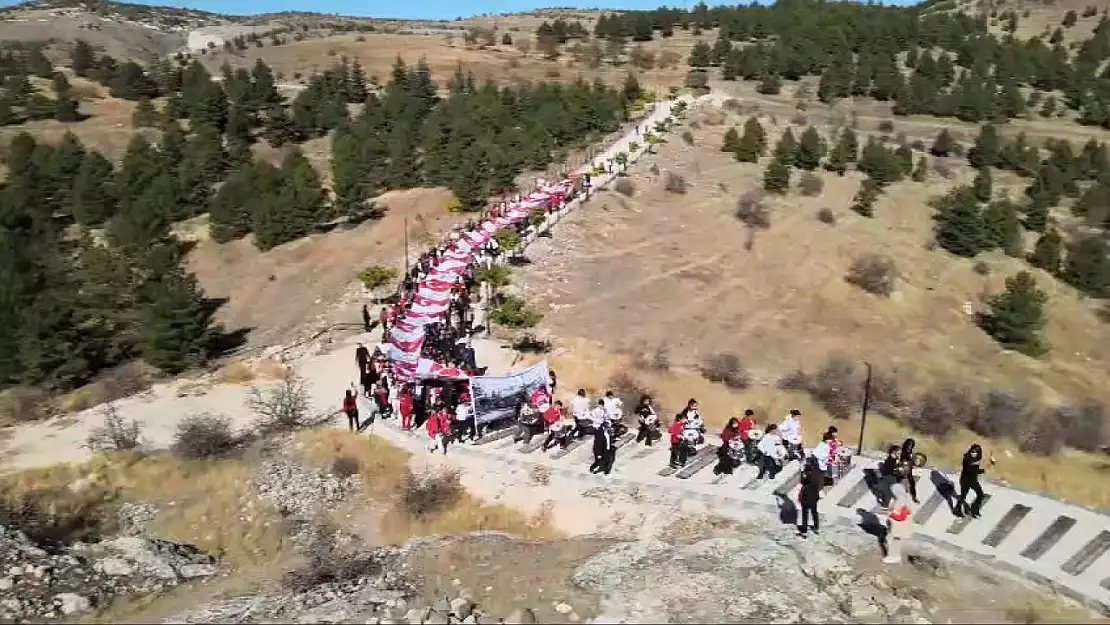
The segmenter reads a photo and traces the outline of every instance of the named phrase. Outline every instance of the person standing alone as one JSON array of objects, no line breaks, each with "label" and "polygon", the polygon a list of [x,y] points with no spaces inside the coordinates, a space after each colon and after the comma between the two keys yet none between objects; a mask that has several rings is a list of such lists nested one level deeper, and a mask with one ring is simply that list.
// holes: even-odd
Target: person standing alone
[{"label": "person standing alone", "polygon": [[355,432],[360,430],[359,413],[357,403],[357,396],[352,389],[347,389],[342,404],[342,410],[347,415],[350,431]]},{"label": "person standing alone", "polygon": [[819,465],[817,458],[811,456],[806,459],[806,465],[801,477],[801,486],[798,497],[800,509],[800,523],[798,529],[799,535],[804,538],[807,534],[809,522],[812,518],[812,529],[815,534],[819,532],[820,521],[817,506],[822,488],[825,486],[825,474]]}]

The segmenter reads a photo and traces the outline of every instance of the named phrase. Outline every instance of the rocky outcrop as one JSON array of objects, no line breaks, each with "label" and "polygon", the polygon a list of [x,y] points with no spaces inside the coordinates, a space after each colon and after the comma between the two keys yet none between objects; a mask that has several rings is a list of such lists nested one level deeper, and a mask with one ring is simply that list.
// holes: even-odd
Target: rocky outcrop
[{"label": "rocky outcrop", "polygon": [[81,542],[48,551],[18,531],[0,525],[0,622],[18,622],[73,618],[106,605],[118,597],[135,594],[150,594],[193,579],[214,575],[219,572],[212,558],[189,546],[134,536],[123,536],[91,544]]}]

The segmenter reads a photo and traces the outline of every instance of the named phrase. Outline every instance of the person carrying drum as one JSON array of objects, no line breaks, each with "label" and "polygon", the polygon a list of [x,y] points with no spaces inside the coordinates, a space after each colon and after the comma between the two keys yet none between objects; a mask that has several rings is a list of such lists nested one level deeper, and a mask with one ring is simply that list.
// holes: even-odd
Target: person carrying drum
[{"label": "person carrying drum", "polygon": [[637,444],[642,441],[648,447],[652,446],[653,442],[661,438],[659,418],[652,404],[652,398],[647,395],[643,395],[635,411],[636,413],[639,427],[636,440]]},{"label": "person carrying drum", "polygon": [[781,469],[787,454],[782,438],[779,434],[777,424],[769,424],[759,442],[758,447],[762,457],[757,480],[766,477],[773,480]]},{"label": "person carrying drum", "polygon": [[731,475],[743,458],[743,442],[740,429],[739,420],[733,417],[722,431],[720,437],[722,443],[718,451],[719,462],[714,469],[714,475]]},{"label": "person carrying drum", "polygon": [[804,458],[803,443],[803,434],[800,410],[792,409],[789,414],[778,427],[778,433],[782,440],[787,452],[787,458],[791,459],[796,458]]},{"label": "person carrying drum", "polygon": [[898,468],[896,476],[899,482],[903,484],[915,504],[919,503],[916,488],[916,478],[913,471],[916,465],[916,456],[920,455],[915,453],[915,447],[916,443],[913,438],[907,438],[903,443],[900,452]]}]

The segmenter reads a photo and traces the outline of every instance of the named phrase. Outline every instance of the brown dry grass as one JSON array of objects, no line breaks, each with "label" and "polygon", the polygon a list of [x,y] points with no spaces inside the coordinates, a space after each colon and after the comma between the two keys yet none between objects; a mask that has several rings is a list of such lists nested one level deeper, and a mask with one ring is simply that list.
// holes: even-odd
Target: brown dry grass
[{"label": "brown dry grass", "polygon": [[121,501],[148,501],[159,505],[163,512],[151,528],[154,536],[177,542],[192,544],[234,566],[249,570],[267,566],[290,553],[290,546],[277,513],[259,501],[252,485],[255,456],[224,460],[184,461],[165,451],[151,454],[128,453],[102,455],[83,465],[66,464],[0,476],[0,490],[10,502],[31,496],[46,497],[61,513],[86,514],[101,521],[108,532],[114,525],[116,504]]},{"label": "brown dry grass", "polygon": [[366,437],[336,430],[312,430],[297,435],[305,457],[318,465],[328,467],[338,458],[348,458],[357,462],[364,487],[372,499],[392,502],[376,521],[375,535],[381,543],[401,544],[415,537],[463,534],[476,531],[501,531],[526,539],[548,539],[561,537],[545,514],[528,516],[506,506],[486,504],[465,491],[452,505],[422,517],[414,517],[397,499],[408,474],[410,454],[375,436]]},{"label": "brown dry grass", "polygon": [[265,253],[259,252],[248,238],[221,245],[207,239],[207,230],[202,223],[191,228],[198,242],[189,255],[189,268],[197,275],[209,297],[229,298],[218,314],[219,320],[229,329],[250,328],[249,345],[254,346],[287,342],[301,331],[306,320],[314,320],[313,329],[320,329],[336,323],[355,323],[359,318],[360,300],[341,301],[352,281],[352,267],[374,264],[398,266],[403,262],[405,220],[407,215],[410,243],[413,250],[423,249],[424,242],[464,219],[466,215],[448,213],[443,208],[448,192],[440,189],[416,189],[385,194],[379,202],[387,211],[383,219],[362,224],[352,229],[313,235]]},{"label": "brown dry grass", "polygon": [[[344,34],[320,38],[309,38],[275,47],[253,48],[236,55],[206,55],[203,60],[213,72],[225,61],[235,67],[251,67],[259,57],[282,75],[282,82],[304,81],[313,73],[328,69],[343,56],[360,62],[369,76],[376,76],[383,84],[387,80],[398,55],[411,65],[425,58],[435,80],[443,86],[460,65],[481,81],[493,79],[500,82],[551,81],[569,82],[581,77],[589,81],[598,78],[610,84],[620,84],[632,67],[627,63],[617,66],[607,63],[595,69],[575,60],[571,52],[564,52],[557,60],[545,60],[535,50],[524,56],[516,47],[497,45],[485,49],[464,45],[461,31],[449,40],[442,34]],[[684,62],[696,39],[679,31],[671,40],[647,42],[643,48],[654,53],[666,50],[679,54],[682,60],[676,68],[654,69],[641,73],[640,79],[646,87],[661,89],[681,84],[687,71]],[[535,20],[535,24],[517,21],[520,25],[499,24],[498,44],[502,33],[507,32],[515,39],[532,35],[541,20]],[[521,28],[514,33],[508,28]]]}]

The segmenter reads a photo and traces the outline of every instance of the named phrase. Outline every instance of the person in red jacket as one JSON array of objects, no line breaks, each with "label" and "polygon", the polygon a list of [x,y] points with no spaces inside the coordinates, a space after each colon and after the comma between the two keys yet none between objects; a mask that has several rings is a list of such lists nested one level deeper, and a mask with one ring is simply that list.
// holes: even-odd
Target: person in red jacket
[{"label": "person in red jacket", "polygon": [[668,431],[670,438],[671,447],[670,460],[670,466],[676,469],[685,465],[687,458],[687,449],[683,439],[683,433],[685,426],[686,417],[685,412],[680,412],[676,416],[674,421]]},{"label": "person in red jacket", "polygon": [[399,410],[401,414],[401,423],[403,431],[411,431],[413,418],[413,397],[411,385],[407,384],[401,388],[399,395]]},{"label": "person in red jacket", "polygon": [[739,421],[740,437],[743,442],[744,454],[746,462],[751,463],[753,460],[753,452],[756,445],[749,435],[751,430],[757,427],[757,423],[754,417],[754,411],[750,409],[746,409],[743,418]]},{"label": "person in red jacket", "polygon": [[426,428],[430,441],[428,450],[434,452],[437,448],[441,448],[443,453],[446,454],[447,444],[447,438],[450,426],[444,407],[441,404],[436,406],[436,409],[426,423]]},{"label": "person in red jacket", "polygon": [[730,475],[740,463],[742,456],[742,433],[740,429],[739,420],[733,417],[721,432],[720,437],[722,443],[718,451],[719,462],[714,469],[714,475]]}]

